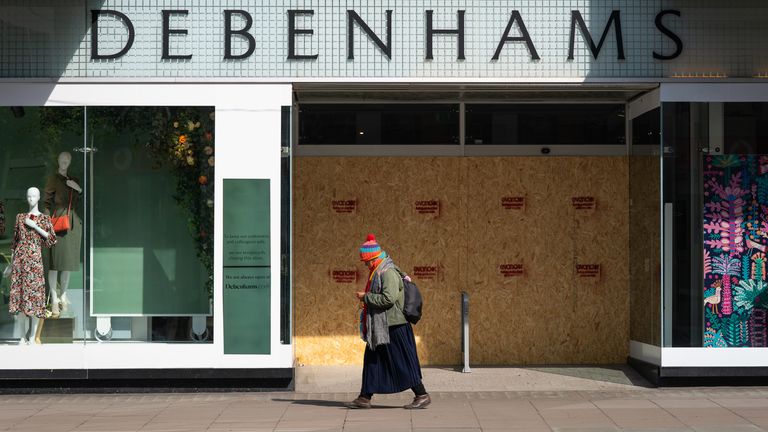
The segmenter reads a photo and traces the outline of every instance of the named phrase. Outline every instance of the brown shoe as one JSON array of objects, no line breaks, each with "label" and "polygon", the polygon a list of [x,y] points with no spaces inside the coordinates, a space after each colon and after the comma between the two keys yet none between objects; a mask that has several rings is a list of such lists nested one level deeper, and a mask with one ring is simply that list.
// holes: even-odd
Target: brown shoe
[{"label": "brown shoe", "polygon": [[355,400],[346,403],[345,406],[351,409],[371,409],[371,400],[361,396],[358,396]]},{"label": "brown shoe", "polygon": [[431,399],[428,393],[424,395],[414,397],[413,402],[403,407],[405,409],[422,409],[427,407],[431,403]]}]

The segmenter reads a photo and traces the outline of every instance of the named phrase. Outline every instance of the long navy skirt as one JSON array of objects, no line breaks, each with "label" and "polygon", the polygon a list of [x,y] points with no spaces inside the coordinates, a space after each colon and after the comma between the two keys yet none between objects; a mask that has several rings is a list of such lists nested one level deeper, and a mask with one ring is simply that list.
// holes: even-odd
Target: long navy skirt
[{"label": "long navy skirt", "polygon": [[366,346],[365,350],[361,394],[380,394],[397,393],[412,388],[422,382],[422,376],[416,348],[415,340],[411,325],[408,323],[389,327],[390,344],[380,345],[373,351]]}]

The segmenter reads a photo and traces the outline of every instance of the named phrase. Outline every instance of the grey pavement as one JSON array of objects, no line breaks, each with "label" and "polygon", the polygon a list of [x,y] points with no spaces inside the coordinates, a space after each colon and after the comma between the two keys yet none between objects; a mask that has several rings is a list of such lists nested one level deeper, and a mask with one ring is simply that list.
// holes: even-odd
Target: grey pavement
[{"label": "grey pavement", "polygon": [[[342,403],[357,396],[354,392],[312,392],[145,394],[0,395],[0,430],[53,432],[64,431],[210,431],[350,431],[424,431],[517,431],[645,431],[649,432],[684,431],[768,431],[768,387],[666,388],[659,389],[619,382],[622,368],[558,368],[529,368],[530,373],[548,373],[556,376],[542,382],[542,389],[495,391],[444,391],[432,386],[433,404],[424,410],[409,411],[400,408],[413,397],[409,392],[392,395],[375,395],[374,408],[367,410],[348,410]],[[484,382],[486,373],[499,377],[499,382],[511,383],[520,371],[510,368],[490,368],[475,376]],[[583,381],[584,389],[549,389],[557,377],[574,385],[573,377]],[[608,384],[614,387],[608,389],[596,388]],[[535,383],[527,382],[524,387],[535,387]],[[427,369],[424,376],[436,376]],[[462,375],[461,379],[472,381],[470,376]]]}]

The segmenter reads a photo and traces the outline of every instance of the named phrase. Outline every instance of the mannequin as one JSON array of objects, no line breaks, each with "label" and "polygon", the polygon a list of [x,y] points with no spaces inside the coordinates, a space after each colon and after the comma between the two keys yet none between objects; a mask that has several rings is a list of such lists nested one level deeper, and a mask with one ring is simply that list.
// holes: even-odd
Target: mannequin
[{"label": "mannequin", "polygon": [[50,217],[41,213],[38,206],[40,199],[40,190],[35,187],[30,187],[27,191],[27,202],[29,206],[29,212],[17,215],[11,248],[12,254],[12,265],[9,312],[15,316],[21,335],[19,344],[28,344],[35,339],[40,318],[45,318],[45,283],[43,270],[42,247],[52,247],[56,242],[56,238]]},{"label": "mannequin", "polygon": [[[82,223],[76,212],[77,206],[77,199],[83,191],[79,184],[77,179],[68,175],[68,170],[71,164],[72,158],[71,154],[65,151],[60,153],[58,157],[58,168],[57,173],[49,177],[45,189],[45,213],[58,216],[70,212],[71,220],[71,228],[69,232],[57,234],[59,238],[57,244],[52,248],[48,262],[48,280],[50,293],[52,317],[57,317],[68,309],[69,303],[67,295],[70,279],[70,272],[79,270],[80,262],[80,251],[82,232]],[[57,286],[62,291],[59,297]]]}]

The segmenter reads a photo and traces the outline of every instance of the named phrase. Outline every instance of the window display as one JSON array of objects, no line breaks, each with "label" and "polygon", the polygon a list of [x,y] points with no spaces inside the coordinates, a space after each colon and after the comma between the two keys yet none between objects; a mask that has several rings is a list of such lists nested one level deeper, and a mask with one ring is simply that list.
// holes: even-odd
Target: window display
[{"label": "window display", "polygon": [[768,116],[768,103],[724,103],[723,107],[724,145],[722,154],[703,156],[703,280],[704,334],[703,343],[704,347],[768,347],[768,285],[766,281],[766,254],[768,246],[768,158],[765,154],[765,140],[768,130],[765,120]]},{"label": "window display", "polygon": [[[664,103],[664,196],[666,231],[671,247],[667,272],[671,272],[666,288],[671,299],[667,307],[665,346],[719,348],[768,346],[768,284],[766,280],[766,253],[768,249],[768,157],[764,153],[762,137],[768,136],[768,125],[764,120],[768,103]],[[710,133],[721,125],[725,133],[719,137]]]},{"label": "window display", "polygon": [[179,316],[210,315],[212,286],[214,171],[215,167],[214,118],[213,108],[179,107],[97,107],[89,109],[89,135],[96,152],[92,153],[93,260],[94,284],[90,299],[91,315],[98,317],[121,316]]},{"label": "window display", "polygon": [[[213,221],[215,152],[214,107],[29,107],[0,110],[0,199],[5,204],[1,213],[31,215],[0,236],[0,265],[14,270],[0,281],[8,314],[0,314],[0,340],[13,344],[20,340],[40,343],[137,342],[212,343]],[[35,210],[29,208],[23,200],[27,190],[38,192]],[[47,239],[32,228],[31,223],[48,233]]]}]

